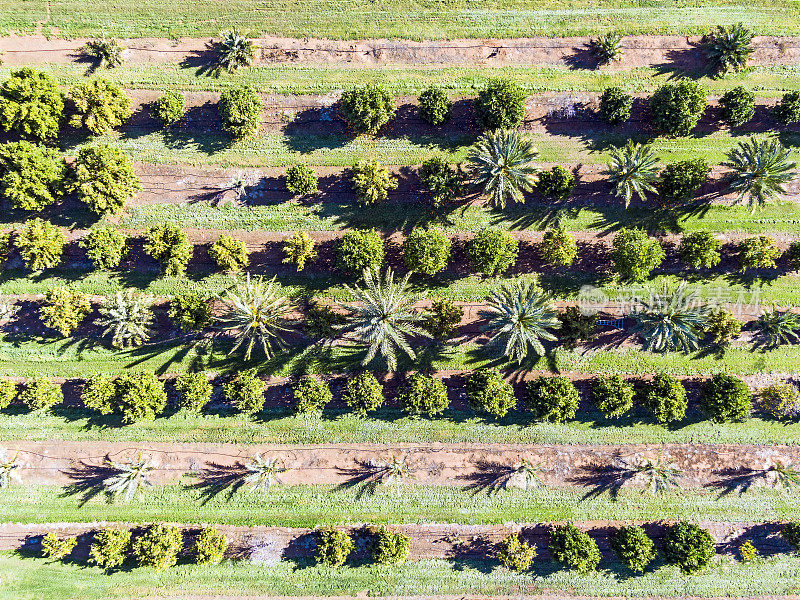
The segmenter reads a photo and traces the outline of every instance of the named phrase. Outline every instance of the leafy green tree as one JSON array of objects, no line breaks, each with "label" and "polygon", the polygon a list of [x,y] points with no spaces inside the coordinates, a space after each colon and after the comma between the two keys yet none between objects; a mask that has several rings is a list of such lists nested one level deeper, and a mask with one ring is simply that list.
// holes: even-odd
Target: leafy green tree
[{"label": "leafy green tree", "polygon": [[112,346],[122,349],[140,346],[151,338],[154,318],[151,308],[153,301],[152,297],[140,294],[131,288],[106,299],[100,309],[100,319],[95,323],[104,329],[103,335],[112,337]]},{"label": "leafy green tree", "polygon": [[429,201],[434,208],[451,203],[463,193],[463,187],[461,174],[449,164],[443,156],[437,155],[423,162],[419,170],[419,175],[422,186],[429,195]]},{"label": "leafy green tree", "polygon": [[780,102],[773,110],[773,114],[776,120],[783,124],[788,124],[800,121],[800,91],[786,92],[782,97]]},{"label": "leafy green tree", "polygon": [[702,47],[707,57],[709,70],[716,74],[721,76],[726,74],[730,71],[738,71],[746,67],[748,57],[754,50],[752,43],[753,33],[740,23],[728,26],[717,26],[716,30],[704,37]]},{"label": "leafy green tree", "polygon": [[384,525],[371,529],[373,539],[371,548],[373,561],[378,564],[399,564],[404,562],[408,555],[410,542],[409,537],[401,533],[389,531]]},{"label": "leafy green tree", "polygon": [[63,403],[64,397],[60,386],[46,377],[38,377],[33,379],[29,379],[18,396],[19,401],[25,405],[32,411],[43,410],[48,409],[58,404]]},{"label": "leafy green tree", "polygon": [[130,118],[132,114],[130,98],[125,95],[117,83],[106,79],[96,79],[74,86],[71,90],[71,98],[75,107],[75,113],[70,120],[70,124],[76,128],[85,128],[95,135],[99,135],[121,125]]},{"label": "leafy green tree", "polygon": [[662,170],[656,183],[656,187],[661,197],[669,203],[682,203],[692,200],[696,191],[707,181],[709,166],[704,158],[668,163]]},{"label": "leafy green tree", "polygon": [[781,251],[777,247],[774,239],[765,235],[760,235],[747,238],[739,243],[738,254],[739,261],[743,271],[749,268],[758,269],[775,268],[777,259],[781,256]]},{"label": "leafy green tree", "polygon": [[228,546],[228,539],[213,526],[207,526],[201,530],[193,545],[192,552],[196,564],[219,564],[223,559]]},{"label": "leafy green tree", "polygon": [[210,257],[214,260],[220,270],[227,272],[238,272],[249,265],[249,259],[246,246],[243,241],[231,237],[226,235],[220,235],[216,242],[210,247],[209,252]]},{"label": "leafy green tree", "polygon": [[550,552],[553,559],[566,565],[581,574],[587,574],[595,570],[600,560],[600,553],[596,543],[589,535],[581,531],[571,523],[554,527],[551,532]]},{"label": "leafy green tree", "polygon": [[382,386],[371,372],[362,372],[347,379],[342,395],[342,399],[355,414],[363,417],[369,412],[377,409],[381,407],[385,400]]},{"label": "leafy green tree", "polygon": [[468,402],[475,411],[482,412],[500,418],[504,417],[508,411],[516,406],[516,400],[513,388],[503,377],[499,370],[495,368],[481,368],[467,375],[466,380],[466,393]]},{"label": "leafy green tree", "polygon": [[707,105],[706,95],[700,84],[692,80],[684,79],[676,83],[667,83],[658,88],[651,97],[649,105],[652,122],[656,130],[669,137],[686,136],[693,130],[704,113]]},{"label": "leafy green tree", "polygon": [[473,239],[468,242],[466,246],[468,257],[478,271],[487,277],[499,275],[506,271],[517,259],[519,245],[517,241],[509,232],[499,228],[487,227],[480,230]]},{"label": "leafy green tree", "polygon": [[295,402],[295,410],[300,413],[308,413],[322,410],[332,399],[332,393],[328,384],[313,376],[309,375],[300,378],[293,384],[292,389]]},{"label": "leafy green tree", "polygon": [[256,91],[245,86],[228,89],[222,92],[219,102],[219,110],[224,129],[235,139],[240,139],[251,136],[258,132],[262,121],[263,99]]},{"label": "leafy green tree", "polygon": [[373,270],[378,269],[383,265],[385,256],[384,243],[378,232],[373,229],[365,230],[351,229],[346,232],[341,239],[338,249],[338,257],[337,264],[340,269],[351,274],[361,275],[366,270]]},{"label": "leafy green tree", "polygon": [[732,340],[740,334],[742,327],[742,323],[735,318],[730,311],[728,311],[723,308],[717,308],[710,313],[708,319],[706,329],[706,334],[710,337],[711,341],[720,353],[724,354],[725,350],[730,346]]},{"label": "leafy green tree", "polygon": [[729,151],[727,155],[728,160],[722,164],[731,169],[732,173],[729,179],[729,188],[739,194],[736,202],[742,202],[746,197],[750,207],[754,211],[775,200],[786,193],[784,186],[798,175],[795,170],[796,163],[789,161],[790,151],[782,146],[777,139],[760,140],[751,136],[747,142],[739,142],[737,146]]},{"label": "leafy green tree", "polygon": [[745,419],[750,414],[752,407],[752,393],[744,381],[734,376],[722,373],[718,373],[705,383],[702,390],[701,401],[702,408],[712,420],[719,423],[741,421]]},{"label": "leafy green tree", "polygon": [[525,106],[527,95],[517,83],[510,79],[496,78],[489,81],[486,87],[480,91],[475,101],[475,108],[480,125],[486,130],[507,129],[517,127],[525,117]]},{"label": "leafy green tree", "polygon": [[128,200],[141,190],[139,180],[135,173],[131,159],[122,151],[104,144],[100,144],[93,146],[85,146],[79,150],[72,168],[72,187],[79,199],[98,215],[115,214],[122,210]]},{"label": "leafy green tree", "polygon": [[529,382],[527,388],[528,395],[527,400],[528,407],[533,411],[537,420],[560,423],[564,423],[575,417],[580,400],[579,394],[575,386],[567,377],[561,376],[546,377],[541,376]]},{"label": "leafy green tree", "polygon": [[261,411],[265,402],[264,393],[266,385],[262,379],[258,377],[256,369],[248,369],[239,372],[232,380],[227,383],[223,384],[223,392],[226,399],[240,411],[245,413],[254,414]]},{"label": "leafy green tree", "polygon": [[112,225],[98,225],[93,227],[85,237],[80,240],[79,245],[86,250],[87,256],[94,264],[96,269],[109,270],[116,268],[127,254],[129,247],[129,238],[123,231]]},{"label": "leafy green tree", "polygon": [[514,533],[505,539],[501,544],[497,554],[498,559],[503,566],[513,571],[520,572],[528,570],[537,554],[535,545],[531,545],[521,540],[518,533]]},{"label": "leafy green tree", "polygon": [[724,93],[720,98],[719,103],[721,108],[720,113],[721,118],[731,127],[738,127],[746,123],[752,119],[755,113],[755,95],[745,87],[740,85],[733,88]]},{"label": "leafy green tree", "polygon": [[543,257],[549,264],[557,266],[568,266],[572,264],[577,256],[577,244],[575,238],[569,233],[562,228],[548,229],[543,236],[543,240],[540,246],[540,251]]},{"label": "leafy green tree", "polygon": [[297,163],[288,168],[286,174],[286,186],[288,191],[295,196],[307,196],[318,192],[318,179],[312,168],[303,163]]},{"label": "leafy green tree", "polygon": [[235,27],[230,30],[222,34],[220,41],[216,44],[217,58],[217,68],[231,73],[241,67],[245,67],[251,65],[255,57],[255,53],[256,45],[248,38],[240,33],[238,29]]},{"label": "leafy green tree", "polygon": [[0,194],[10,200],[14,207],[23,210],[39,210],[58,201],[63,196],[66,171],[65,162],[57,150],[25,141],[9,142],[0,145]]},{"label": "leafy green tree", "polygon": [[611,159],[604,173],[614,188],[615,196],[623,198],[627,209],[634,194],[643,202],[646,198],[646,193],[655,191],[654,185],[656,181],[658,171],[657,166],[658,159],[653,153],[649,146],[635,143],[629,141],[623,148],[612,148],[611,153]]},{"label": "leafy green tree", "polygon": [[523,202],[523,192],[530,191],[533,187],[533,177],[536,171],[532,161],[538,156],[538,150],[534,148],[530,139],[513,130],[498,130],[484,133],[469,150],[467,159],[473,175],[473,184],[480,189],[484,195],[488,196],[488,201],[491,206],[502,209],[509,203]]},{"label": "leafy green tree", "polygon": [[391,173],[376,160],[360,160],[352,167],[352,181],[359,203],[366,205],[373,205],[385,201],[388,197],[388,192],[397,188],[397,180]]},{"label": "leafy green tree", "polygon": [[660,266],[665,257],[665,253],[659,241],[648,236],[645,230],[637,228],[629,229],[623,228],[616,235],[613,242],[613,249],[611,254],[615,270],[624,279],[637,282],[646,280],[653,270]]},{"label": "leafy green tree", "polygon": [[182,538],[181,533],[175,526],[160,524],[153,524],[148,527],[145,532],[135,539],[132,545],[132,553],[139,566],[152,567],[158,571],[176,565],[178,555],[182,548]]},{"label": "leafy green tree", "polygon": [[800,551],[800,523],[796,522],[791,522],[783,525],[781,531],[781,535],[786,542],[796,551]]},{"label": "leafy green tree", "polygon": [[374,135],[384,125],[395,117],[396,109],[394,100],[390,93],[381,84],[369,83],[364,85],[358,86],[343,92],[340,102],[340,113],[342,117],[356,133]]},{"label": "leafy green tree", "polygon": [[692,574],[702,570],[710,563],[715,553],[715,541],[708,531],[697,525],[682,521],[670,527],[665,535],[663,549],[664,555],[667,563],[677,565],[684,574]]},{"label": "leafy green tree", "polygon": [[317,257],[317,253],[315,249],[315,243],[306,232],[295,232],[291,237],[286,239],[283,246],[283,250],[286,256],[283,260],[284,263],[292,264],[296,265],[296,270],[299,272],[305,268],[306,264],[312,261]]},{"label": "leafy green tree", "polygon": [[209,297],[203,292],[197,291],[188,291],[177,295],[170,300],[169,316],[181,329],[187,332],[192,332],[201,333],[213,320],[212,310]]},{"label": "leafy green tree", "polygon": [[88,297],[81,292],[67,287],[63,286],[49,289],[46,294],[44,301],[40,307],[40,316],[47,327],[57,330],[64,337],[69,337],[78,326],[91,309]]},{"label": "leafy green tree", "polygon": [[62,540],[54,532],[49,532],[41,539],[41,546],[42,554],[46,557],[55,560],[61,560],[67,557],[73,550],[77,543],[77,537],[68,537]]},{"label": "leafy green tree", "polygon": [[700,230],[686,234],[682,238],[678,248],[679,253],[683,261],[690,266],[696,269],[712,267],[718,265],[721,259],[720,252],[723,243],[715,237],[710,231]]},{"label": "leafy green tree", "polygon": [[163,273],[168,276],[179,276],[184,274],[193,251],[193,247],[183,229],[173,223],[163,223],[151,227],[147,232],[144,250],[151,257],[161,263]]},{"label": "leafy green tree", "polygon": [[185,100],[183,93],[175,90],[171,90],[166,92],[151,104],[151,113],[153,117],[161,122],[168,127],[174,125],[182,119],[186,111]]},{"label": "leafy green tree", "polygon": [[759,408],[780,421],[788,421],[796,419],[800,414],[800,393],[796,387],[790,383],[778,383],[759,389],[758,394]]},{"label": "leafy green tree", "polygon": [[559,342],[569,349],[574,349],[578,347],[579,342],[589,341],[595,337],[598,318],[596,313],[588,312],[584,312],[577,306],[572,305],[565,308],[558,316],[561,326],[558,331]]},{"label": "leafy green tree", "polygon": [[332,527],[324,527],[317,530],[317,541],[315,555],[317,563],[332,567],[340,566],[344,564],[355,547],[354,541],[348,533],[336,529]]},{"label": "leafy green tree", "polygon": [[6,131],[13,131],[28,139],[46,140],[56,137],[59,131],[64,109],[64,100],[57,81],[52,75],[26,67],[11,72],[11,76],[0,85],[0,123]]},{"label": "leafy green tree", "polygon": [[619,528],[609,539],[611,547],[617,556],[628,568],[637,573],[642,573],[656,557],[656,549],[652,540],[640,526],[631,525]]},{"label": "leafy green tree", "polygon": [[432,276],[446,268],[451,254],[451,240],[440,231],[435,229],[414,228],[403,243],[403,258],[406,265],[410,270],[423,273]]},{"label": "leafy green tree", "polygon": [[175,381],[174,387],[177,394],[177,408],[194,412],[199,412],[204,406],[210,402],[213,390],[213,387],[204,373],[184,373],[177,377]]},{"label": "leafy green tree", "polygon": [[440,125],[449,120],[451,112],[452,104],[446,92],[437,86],[431,86],[422,92],[418,99],[418,112],[421,119],[430,124],[436,126]]},{"label": "leafy green tree", "polygon": [[593,379],[591,386],[591,396],[594,404],[606,418],[617,418],[625,415],[632,409],[635,392],[632,384],[624,380],[618,375],[602,376]]},{"label": "leafy green tree", "polygon": [[686,390],[681,381],[667,374],[657,373],[651,381],[646,381],[638,401],[643,407],[651,412],[659,423],[666,423],[683,419],[688,405]]},{"label": "leafy green tree", "polygon": [[5,378],[0,378],[0,410],[4,409],[11,405],[17,396],[17,386],[12,380]]},{"label": "leafy green tree", "polygon": [[665,284],[661,292],[651,292],[649,300],[640,300],[642,307],[630,316],[637,321],[634,330],[644,341],[645,349],[657,352],[665,352],[673,350],[688,352],[698,348],[699,342],[705,331],[709,311],[708,307],[699,303],[699,294],[697,290],[689,290],[683,281],[674,291],[670,291]]},{"label": "leafy green tree", "polygon": [[125,371],[115,379],[115,388],[114,411],[122,416],[122,423],[127,424],[152,420],[167,407],[167,397],[164,387],[164,383],[153,373],[141,371],[135,372]]},{"label": "leafy green tree", "polygon": [[423,325],[428,332],[435,338],[439,340],[443,340],[452,336],[455,332],[463,317],[464,311],[461,306],[456,306],[454,302],[450,299],[437,297],[432,299],[431,306],[426,315]]},{"label": "leafy green tree", "polygon": [[574,178],[571,172],[561,166],[556,165],[549,171],[543,171],[539,173],[536,188],[543,196],[550,198],[563,200],[570,196],[574,189]]},{"label": "leafy green tree", "polygon": [[101,373],[92,375],[85,382],[81,395],[81,399],[85,407],[97,411],[104,416],[110,414],[114,411],[116,394],[115,376]]},{"label": "leafy green tree", "polygon": [[95,534],[90,549],[89,562],[107,570],[111,570],[121,566],[124,562],[130,549],[131,541],[131,531],[110,528],[101,530]]},{"label": "leafy green tree", "polygon": [[633,103],[632,96],[619,87],[610,87],[605,89],[599,100],[599,113],[602,120],[609,125],[617,125],[630,120]]},{"label": "leafy green tree", "polygon": [[66,237],[60,228],[38,217],[27,221],[24,228],[16,238],[15,243],[27,267],[34,271],[56,267],[61,261],[64,247],[66,243]]},{"label": "leafy green tree", "polygon": [[436,416],[444,412],[449,407],[449,400],[446,386],[442,380],[422,373],[415,373],[410,375],[398,394],[398,399],[404,411],[413,415],[424,415],[430,417]]}]

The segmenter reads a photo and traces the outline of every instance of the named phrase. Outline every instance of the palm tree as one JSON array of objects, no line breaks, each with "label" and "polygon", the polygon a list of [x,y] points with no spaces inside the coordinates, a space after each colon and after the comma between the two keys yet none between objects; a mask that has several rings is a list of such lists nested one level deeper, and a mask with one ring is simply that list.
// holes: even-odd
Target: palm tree
[{"label": "palm tree", "polygon": [[722,164],[733,170],[729,182],[730,189],[739,193],[736,202],[742,202],[746,196],[750,207],[754,211],[786,193],[783,185],[796,177],[796,163],[789,161],[790,151],[782,146],[777,139],[759,140],[751,136],[746,142],[739,142],[737,147],[730,150],[727,155],[729,161]]},{"label": "palm tree", "polygon": [[561,327],[561,322],[558,318],[558,314],[551,300],[535,283],[517,280],[502,284],[498,290],[492,291],[486,299],[488,308],[485,312],[488,322],[483,328],[493,334],[488,345],[501,346],[503,356],[520,364],[531,350],[541,357],[545,352],[541,340],[553,341],[558,338],[547,329],[557,329]]},{"label": "palm tree", "polygon": [[611,160],[608,164],[608,168],[604,173],[615,189],[615,196],[624,198],[626,209],[629,205],[632,197],[635,193],[641,201],[646,199],[646,192],[655,192],[654,184],[657,178],[658,172],[657,164],[658,159],[653,153],[649,146],[629,141],[623,148],[614,148],[611,152]]},{"label": "palm tree", "polygon": [[653,496],[668,490],[680,488],[678,480],[683,472],[673,464],[665,463],[660,457],[656,459],[644,459],[635,462],[624,459],[620,461],[620,478],[629,481],[639,479]]},{"label": "palm tree", "polygon": [[84,52],[91,58],[95,60],[97,67],[103,67],[110,69],[121,65],[123,61],[122,54],[123,48],[116,39],[110,38],[95,38],[97,39],[88,40],[84,48]]},{"label": "palm tree", "polygon": [[538,150],[534,148],[531,141],[514,130],[498,130],[484,133],[469,151],[468,158],[474,177],[473,183],[482,189],[489,198],[490,205],[503,209],[508,201],[513,203],[522,201],[522,192],[533,189],[533,177],[537,170],[531,163],[538,155]]},{"label": "palm tree", "polygon": [[218,45],[218,68],[232,72],[240,67],[249,66],[254,59],[256,45],[251,40],[240,34],[236,28],[234,28],[223,34]]},{"label": "palm tree", "polygon": [[404,457],[399,457],[392,455],[383,468],[383,472],[381,476],[381,481],[383,485],[395,487],[395,491],[399,495],[400,489],[407,479],[415,478],[411,468]]},{"label": "palm tree", "polygon": [[755,328],[760,334],[764,340],[766,346],[770,348],[775,348],[781,345],[795,343],[800,341],[800,314],[794,313],[789,310],[782,311],[774,307],[771,311],[766,311],[759,316],[755,323]]},{"label": "palm tree", "polygon": [[285,317],[293,308],[291,301],[278,293],[279,289],[275,282],[275,278],[266,282],[261,277],[251,280],[249,273],[244,283],[237,281],[233,290],[225,290],[224,295],[219,297],[227,311],[219,318],[218,327],[223,331],[234,333],[236,342],[229,354],[244,346],[245,350],[244,360],[249,360],[255,345],[259,344],[269,360],[273,355],[273,348],[285,349],[284,335],[291,329]]},{"label": "palm tree", "polygon": [[152,486],[152,483],[148,479],[148,474],[155,468],[149,459],[142,459],[141,453],[136,460],[132,459],[123,463],[119,463],[106,458],[106,462],[109,468],[115,470],[115,474],[103,480],[102,484],[104,488],[115,496],[118,496],[123,493],[126,501],[132,500],[141,484]]},{"label": "palm tree", "polygon": [[689,351],[697,348],[699,339],[703,334],[710,311],[707,306],[698,304],[698,290],[689,291],[683,282],[673,293],[665,285],[660,293],[652,293],[650,300],[641,302],[642,308],[631,315],[636,321],[635,331],[644,339],[646,349],[658,352],[672,350]]},{"label": "palm tree", "polygon": [[408,338],[415,335],[431,337],[429,333],[416,323],[424,321],[424,315],[415,310],[414,306],[425,294],[410,294],[408,287],[409,272],[401,281],[395,283],[391,268],[387,268],[384,277],[366,268],[363,273],[365,284],[365,288],[344,286],[361,304],[356,305],[342,305],[349,313],[347,321],[339,330],[345,334],[350,333],[357,342],[366,346],[368,350],[361,366],[366,366],[378,355],[385,360],[390,371],[396,370],[398,349],[402,351],[414,361],[416,355],[409,343]]},{"label": "palm tree", "polygon": [[250,464],[246,466],[246,472],[243,477],[243,482],[250,485],[249,491],[254,493],[259,492],[265,495],[273,485],[281,483],[277,476],[278,474],[286,471],[279,459],[264,458],[259,454],[254,455]]},{"label": "palm tree", "polygon": [[130,289],[123,292],[118,292],[114,297],[108,298],[99,310],[101,317],[96,323],[105,328],[103,335],[112,335],[112,345],[117,348],[127,348],[139,346],[146,342],[150,337],[152,333],[153,314],[150,307],[154,301],[152,297],[138,294],[134,290]]},{"label": "palm tree", "polygon": [[591,39],[589,43],[589,50],[595,57],[600,65],[604,65],[622,58],[623,52],[620,46],[622,38],[619,34],[612,33],[601,35],[597,38]]},{"label": "palm tree", "polygon": [[737,71],[745,67],[749,56],[754,50],[751,43],[754,34],[740,23],[728,27],[719,25],[716,30],[706,37],[703,44],[703,48],[708,58],[711,70],[718,74],[723,75],[732,70]]},{"label": "palm tree", "polygon": [[800,471],[790,463],[784,463],[776,460],[771,466],[767,468],[765,473],[768,484],[773,488],[786,490],[800,488]]}]

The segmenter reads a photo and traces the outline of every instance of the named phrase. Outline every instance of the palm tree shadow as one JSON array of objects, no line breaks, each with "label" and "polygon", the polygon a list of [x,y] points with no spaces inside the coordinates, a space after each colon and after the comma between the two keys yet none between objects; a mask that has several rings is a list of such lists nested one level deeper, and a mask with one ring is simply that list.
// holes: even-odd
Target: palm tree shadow
[{"label": "palm tree shadow", "polygon": [[743,494],[758,484],[759,480],[763,479],[767,471],[762,469],[754,469],[742,466],[737,467],[729,467],[717,472],[720,477],[719,481],[710,485],[720,489],[718,499],[733,493]]},{"label": "palm tree shadow", "polygon": [[[119,473],[117,469],[105,464],[97,465],[80,461],[63,473],[74,482],[64,487],[60,497],[66,497],[80,495],[79,506],[82,507],[97,496],[103,494],[109,497],[103,484],[105,480]],[[110,458],[106,454],[106,461]]]},{"label": "palm tree shadow", "polygon": [[517,474],[517,469],[512,465],[502,463],[495,461],[481,460],[475,463],[475,471],[466,475],[459,476],[458,479],[465,480],[469,482],[464,489],[471,491],[475,495],[485,492],[487,496],[497,493],[503,489],[505,489],[513,475]]},{"label": "palm tree shadow", "polygon": [[356,461],[357,466],[353,468],[337,468],[339,474],[348,478],[345,482],[337,486],[333,491],[340,491],[358,488],[356,495],[356,499],[360,499],[366,496],[373,496],[383,482],[389,471],[389,465],[381,462],[377,462],[371,459],[367,461]]},{"label": "palm tree shadow", "polygon": [[584,467],[586,473],[571,478],[571,482],[585,486],[592,486],[592,489],[585,493],[581,499],[584,500],[598,498],[606,492],[613,501],[617,501],[621,488],[635,476],[635,472],[618,464],[610,464],[598,465],[595,464]]},{"label": "palm tree shadow", "polygon": [[199,481],[190,487],[200,491],[201,506],[206,504],[224,492],[226,496],[226,501],[230,500],[233,496],[244,484],[244,478],[247,473],[246,465],[238,461],[233,465],[225,465],[209,462],[199,475]]}]

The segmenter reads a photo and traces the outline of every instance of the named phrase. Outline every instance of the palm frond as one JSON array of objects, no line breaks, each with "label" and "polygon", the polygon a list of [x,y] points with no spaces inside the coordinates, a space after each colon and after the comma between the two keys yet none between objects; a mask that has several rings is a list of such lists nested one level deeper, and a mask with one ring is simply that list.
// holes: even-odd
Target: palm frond
[{"label": "palm frond", "polygon": [[0,488],[4,488],[10,485],[11,480],[17,477],[17,469],[20,469],[21,465],[17,460],[18,453],[16,453],[10,457],[7,454],[5,449],[0,452]]},{"label": "palm frond", "polygon": [[139,294],[130,288],[123,292],[118,292],[115,296],[108,298],[100,309],[100,318],[96,323],[105,328],[103,335],[112,335],[112,346],[119,348],[126,348],[139,346],[148,341],[152,333],[153,314],[150,308],[153,302],[153,297]]},{"label": "palm frond", "polygon": [[761,314],[756,321],[754,326],[762,338],[764,345],[769,348],[775,348],[781,345],[796,343],[800,341],[800,314],[795,313],[788,309],[783,311],[774,308]]},{"label": "palm frond", "polygon": [[673,464],[664,462],[660,457],[654,460],[646,458],[634,461],[624,459],[620,460],[620,467],[621,477],[628,481],[632,482],[639,480],[652,495],[656,495],[672,489],[677,489],[681,487],[679,480],[683,471]]},{"label": "palm frond", "polygon": [[728,161],[722,164],[733,170],[729,180],[730,189],[739,193],[736,203],[746,201],[753,211],[775,200],[786,193],[784,185],[796,177],[796,163],[789,161],[790,151],[776,139],[759,140],[751,136],[747,141],[742,141],[727,153]]},{"label": "palm frond", "polygon": [[654,185],[658,175],[657,159],[649,146],[629,141],[624,147],[611,149],[611,159],[604,173],[614,188],[615,196],[623,198],[627,209],[634,194],[641,200],[646,200],[646,193],[655,191]]},{"label": "palm frond", "polygon": [[619,34],[611,33],[591,39],[589,43],[589,49],[593,55],[597,60],[599,64],[604,65],[622,58],[623,52],[620,46],[622,38]]},{"label": "palm frond", "polygon": [[249,66],[254,61],[256,46],[253,41],[239,33],[238,29],[234,28],[223,34],[217,48],[218,52],[218,56],[217,63],[219,68],[231,72],[241,67]]},{"label": "palm frond", "polygon": [[767,479],[771,484],[771,488],[784,490],[800,488],[800,471],[790,463],[783,463],[779,461],[774,461],[776,462],[767,469]]},{"label": "palm frond", "polygon": [[126,462],[116,462],[106,458],[107,467],[116,471],[115,474],[103,480],[102,484],[105,489],[116,497],[124,493],[125,502],[132,500],[140,486],[144,485],[152,487],[152,483],[148,479],[148,474],[155,468],[150,459],[144,459],[140,453],[137,459],[132,459]]},{"label": "palm frond", "polygon": [[282,462],[276,458],[263,458],[261,454],[254,455],[249,464],[245,466],[246,471],[243,476],[243,482],[250,486],[249,491],[253,493],[260,493],[265,496],[272,486],[281,483],[277,475],[287,471]]},{"label": "palm frond", "polygon": [[467,158],[472,170],[474,185],[482,189],[483,193],[489,197],[489,203],[494,207],[503,208],[509,203],[521,202],[523,198],[522,193],[533,189],[533,178],[537,170],[531,162],[538,156],[538,150],[534,148],[530,139],[513,130],[498,130],[484,133],[470,149]]},{"label": "palm frond", "polygon": [[721,75],[725,74],[730,71],[737,71],[745,68],[749,56],[754,50],[751,43],[754,34],[740,23],[729,26],[718,26],[716,30],[706,37],[703,44],[703,48],[708,58],[712,70]]},{"label": "palm frond", "polygon": [[642,337],[646,349],[658,352],[673,350],[688,352],[697,349],[699,340],[704,333],[710,310],[707,306],[700,304],[697,290],[689,291],[684,282],[671,292],[665,284],[660,293],[652,292],[649,300],[641,302],[642,308],[630,316],[636,320],[634,331]]}]

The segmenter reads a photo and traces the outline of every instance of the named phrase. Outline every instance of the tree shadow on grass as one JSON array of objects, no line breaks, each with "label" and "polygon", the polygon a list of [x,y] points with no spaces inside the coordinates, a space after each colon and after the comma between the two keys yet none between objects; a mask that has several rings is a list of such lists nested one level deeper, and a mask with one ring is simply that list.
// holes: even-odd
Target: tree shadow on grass
[{"label": "tree shadow on grass", "polygon": [[[119,474],[119,470],[111,466],[104,464],[98,465],[79,461],[63,472],[72,482],[64,487],[60,497],[80,496],[79,506],[82,507],[99,495],[103,495],[108,502],[112,497],[106,490],[104,483],[108,478]],[[108,454],[105,459],[108,460]]]}]

